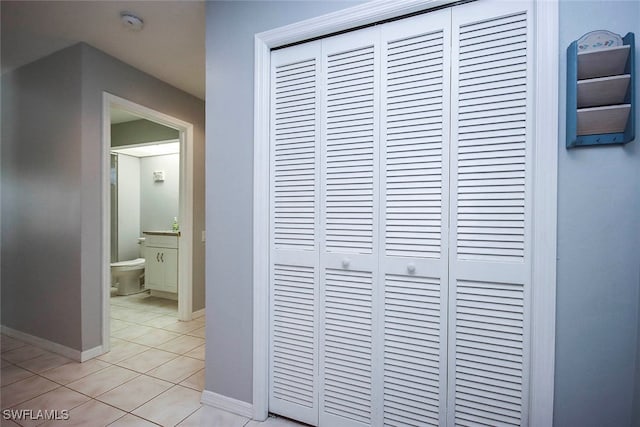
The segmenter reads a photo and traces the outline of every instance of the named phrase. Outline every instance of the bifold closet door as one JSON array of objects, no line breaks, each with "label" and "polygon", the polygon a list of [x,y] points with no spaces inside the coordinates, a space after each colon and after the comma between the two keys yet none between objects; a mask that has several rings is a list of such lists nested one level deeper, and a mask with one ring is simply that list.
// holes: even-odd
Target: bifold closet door
[{"label": "bifold closet door", "polygon": [[379,186],[378,158],[379,146],[379,32],[375,27],[325,39],[322,48],[323,89],[322,106],[322,145],[321,166],[322,172],[320,278],[320,425],[337,427],[379,425],[376,414],[375,384],[381,376],[379,361],[380,343],[376,341],[375,331],[379,329],[377,308],[375,303],[378,299],[378,264],[377,253],[379,245],[378,220],[379,207],[377,190]]},{"label": "bifold closet door", "polygon": [[445,9],[381,26],[382,75],[381,124],[381,199],[380,298],[378,302],[382,321],[379,327],[383,349],[379,355],[383,361],[382,389],[383,403],[382,426],[437,426],[446,424],[447,350],[448,225],[449,183],[448,165],[449,159],[450,31],[451,9]]},{"label": "bifold closet door", "polygon": [[531,2],[482,1],[453,8],[452,33],[452,169],[450,255],[449,350],[449,425],[502,425],[525,426],[528,421],[529,325],[531,261],[531,237],[532,75],[532,33],[533,19]]},{"label": "bifold closet door", "polygon": [[271,172],[270,279],[270,316],[269,407],[271,411],[314,425],[318,424],[318,360],[319,240],[318,233],[320,185],[320,96],[319,87],[321,43],[319,41],[273,52],[271,56]]}]

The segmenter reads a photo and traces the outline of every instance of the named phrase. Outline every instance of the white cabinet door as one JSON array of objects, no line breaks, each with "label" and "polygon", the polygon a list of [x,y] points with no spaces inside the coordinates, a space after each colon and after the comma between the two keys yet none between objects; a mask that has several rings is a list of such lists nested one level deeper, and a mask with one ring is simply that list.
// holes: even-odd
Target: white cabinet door
[{"label": "white cabinet door", "polygon": [[177,293],[178,275],[178,250],[174,248],[158,247],[145,247],[145,288],[159,291]]},{"label": "white cabinet door", "polygon": [[164,290],[164,270],[163,265],[160,259],[160,253],[165,248],[149,247],[145,247],[145,289]]},{"label": "white cabinet door", "polygon": [[161,259],[164,272],[164,291],[173,293],[177,293],[178,289],[178,250],[170,248],[163,248],[161,254]]}]

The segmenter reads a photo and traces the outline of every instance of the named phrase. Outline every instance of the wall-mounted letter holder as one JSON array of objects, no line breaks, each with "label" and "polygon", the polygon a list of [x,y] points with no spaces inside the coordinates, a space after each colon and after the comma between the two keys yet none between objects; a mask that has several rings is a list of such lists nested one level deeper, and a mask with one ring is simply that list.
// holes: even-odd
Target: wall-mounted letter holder
[{"label": "wall-mounted letter holder", "polygon": [[623,38],[607,31],[594,31],[571,43],[567,51],[567,148],[583,146],[611,144],[626,144],[635,138],[635,54],[634,33],[629,33]]}]

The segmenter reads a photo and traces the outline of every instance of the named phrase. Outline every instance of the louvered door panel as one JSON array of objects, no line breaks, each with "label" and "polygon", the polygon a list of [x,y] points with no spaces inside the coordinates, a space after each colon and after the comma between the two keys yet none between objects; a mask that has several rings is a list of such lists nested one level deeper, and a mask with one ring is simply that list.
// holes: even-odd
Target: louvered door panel
[{"label": "louvered door panel", "polygon": [[380,377],[379,362],[380,345],[375,331],[379,330],[377,323],[378,279],[377,249],[379,245],[378,228],[378,213],[379,87],[379,30],[372,28],[323,40],[323,85],[326,90],[322,104],[325,118],[322,130],[322,209],[321,220],[324,242],[320,255],[321,279],[320,394],[320,425],[340,427],[380,425],[375,390]]},{"label": "louvered door panel", "polygon": [[312,424],[318,424],[318,343],[319,255],[318,222],[319,210],[320,107],[319,90],[321,44],[316,42],[272,53],[271,90],[271,232],[270,323],[270,386],[269,407],[271,411]]},{"label": "louvered door panel", "polygon": [[327,269],[325,273],[324,366],[324,409],[327,413],[366,424],[371,423],[372,413],[371,391],[372,387],[372,299],[373,295],[372,284],[372,274],[368,272],[350,271]]},{"label": "louvered door panel", "polygon": [[381,178],[380,194],[382,211],[380,227],[383,239],[379,262],[384,294],[380,301],[384,322],[382,339],[384,343],[383,364],[384,378],[382,386],[384,426],[437,426],[446,423],[446,365],[447,259],[449,112],[450,10],[443,10],[385,25],[382,29]]},{"label": "louvered door panel", "polygon": [[459,281],[456,288],[456,402],[456,424],[472,426],[481,424],[488,425],[520,425],[523,416],[524,324],[524,299],[523,286],[511,284]]},{"label": "louvered door panel", "polygon": [[374,112],[375,105],[374,100],[375,83],[374,48],[371,44],[349,50],[333,53],[327,56],[326,69],[326,96],[325,111],[326,123],[325,156],[324,160],[325,170],[326,217],[325,238],[327,251],[336,252],[373,253],[374,191],[374,133],[377,128]]},{"label": "louvered door panel", "polygon": [[453,49],[452,98],[452,180],[450,272],[449,353],[449,424],[463,426],[528,425],[528,383],[530,255],[530,228],[531,86],[531,4],[527,2],[481,2],[453,8]]}]

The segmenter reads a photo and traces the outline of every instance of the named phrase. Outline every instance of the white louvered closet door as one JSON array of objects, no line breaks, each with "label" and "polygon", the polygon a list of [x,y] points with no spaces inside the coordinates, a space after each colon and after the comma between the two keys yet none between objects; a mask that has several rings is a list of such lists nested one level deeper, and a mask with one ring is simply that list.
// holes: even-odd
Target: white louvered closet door
[{"label": "white louvered closet door", "polygon": [[531,239],[532,73],[532,33],[533,19],[531,2],[474,2],[453,9],[452,44],[452,168],[450,257],[449,388],[449,425],[473,426],[482,425],[503,425],[526,426],[528,422],[529,322],[531,262]]},{"label": "white louvered closet door", "polygon": [[380,332],[384,343],[383,356],[383,425],[388,426],[437,426],[446,424],[446,410],[448,246],[449,162],[450,23],[451,9],[445,9],[382,26],[381,179],[381,228],[382,244],[380,251],[381,309],[383,321]]},{"label": "white louvered closet door", "polygon": [[271,179],[270,328],[270,387],[269,405],[271,411],[314,425],[318,423],[318,354],[319,246],[318,227],[320,191],[320,91],[319,86],[321,42],[314,42],[273,52],[271,56]]},{"label": "white louvered closet door", "polygon": [[379,327],[376,320],[377,282],[378,221],[379,77],[378,29],[371,28],[323,40],[322,157],[322,244],[320,256],[321,285],[320,356],[320,425],[334,427],[379,425],[375,412],[374,380],[381,375],[376,357],[379,347],[374,333]]}]

